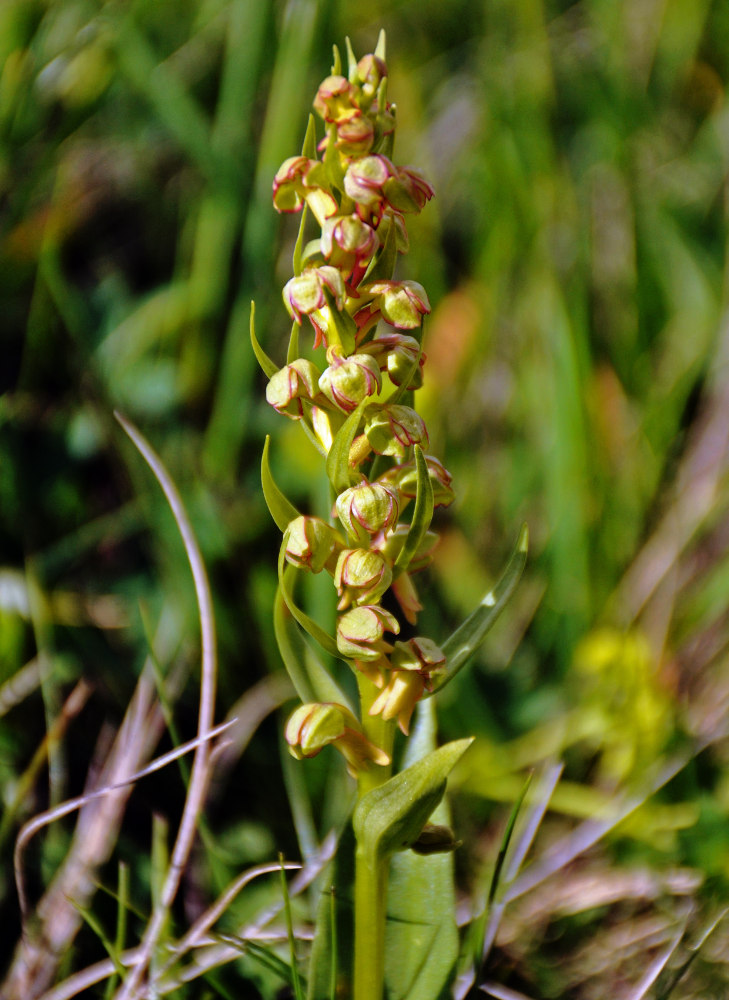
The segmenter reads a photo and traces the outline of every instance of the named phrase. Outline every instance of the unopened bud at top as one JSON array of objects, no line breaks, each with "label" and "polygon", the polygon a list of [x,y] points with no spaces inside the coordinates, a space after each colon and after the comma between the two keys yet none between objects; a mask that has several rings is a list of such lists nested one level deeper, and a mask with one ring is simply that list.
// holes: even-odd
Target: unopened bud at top
[{"label": "unopened bud at top", "polygon": [[331,124],[349,120],[360,115],[361,111],[356,103],[357,90],[344,76],[335,75],[325,78],[320,85],[313,103],[314,108],[323,119]]}]

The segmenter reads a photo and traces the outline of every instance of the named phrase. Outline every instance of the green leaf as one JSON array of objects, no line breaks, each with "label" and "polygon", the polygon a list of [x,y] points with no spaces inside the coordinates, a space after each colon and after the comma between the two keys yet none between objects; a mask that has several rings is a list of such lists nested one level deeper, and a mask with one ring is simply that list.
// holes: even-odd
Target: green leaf
[{"label": "green leaf", "polygon": [[293,271],[295,276],[299,276],[302,271],[302,259],[305,235],[305,231],[308,214],[308,205],[304,204],[301,215],[300,224],[298,233],[293,252]]},{"label": "green leaf", "polygon": [[395,224],[390,221],[384,243],[378,252],[373,258],[360,283],[362,285],[381,280],[388,281],[392,279],[397,258],[397,238]]},{"label": "green leaf", "polygon": [[360,424],[369,399],[365,397],[345,421],[337,433],[327,456],[326,467],[327,475],[336,494],[340,493],[349,488],[356,480],[349,467],[349,460],[350,450]]},{"label": "green leaf", "polygon": [[266,435],[261,464],[261,476],[264,498],[273,519],[283,533],[290,522],[300,516],[299,512],[289,501],[274,481],[270,468],[268,455],[270,444],[270,436]]},{"label": "green leaf", "polygon": [[386,62],[386,33],[384,29],[381,29],[379,34],[376,48],[374,54],[379,58]]},{"label": "green leaf", "polygon": [[465,664],[481,643],[513,593],[521,576],[526,560],[528,548],[528,528],[523,524],[516,545],[502,576],[495,586],[486,594],[477,608],[451,635],[440,647],[446,655],[446,675],[434,685],[433,693],[446,685]]},{"label": "green leaf", "polygon": [[335,657],[342,658],[335,641],[328,633],[302,610],[296,606],[293,596],[291,581],[297,572],[294,566],[286,566],[285,559],[285,553],[288,540],[288,534],[285,531],[280,550],[278,564],[278,570],[279,584],[284,601],[291,613],[307,634],[311,636],[326,652]]},{"label": "green leaf", "polygon": [[[452,854],[442,854],[423,857],[407,851],[396,853],[392,858],[388,894],[388,922],[386,940],[385,975],[388,997],[392,1000],[432,1000],[448,996],[447,990],[458,955],[459,939],[454,916],[455,898]],[[416,722],[407,745],[405,763],[410,766],[435,749],[435,704],[431,699],[418,704]],[[446,802],[442,801],[431,816],[434,822],[448,824],[450,819]]]},{"label": "green leaf", "polygon": [[301,155],[311,160],[315,160],[318,158],[317,153],[316,124],[314,115],[310,113],[308,119],[304,141],[302,146]]},{"label": "green leaf", "polygon": [[471,737],[446,744],[363,796],[354,810],[353,825],[358,844],[363,850],[372,868],[395,852],[406,848],[415,841],[445,792],[447,775],[473,741]]},{"label": "green leaf", "polygon": [[355,81],[357,73],[357,59],[352,47],[349,37],[345,37],[345,42],[348,64],[348,78],[351,83]]},{"label": "green leaf", "polygon": [[259,343],[255,334],[254,324],[255,314],[255,304],[252,300],[250,315],[250,338],[254,353],[264,373],[269,379],[279,371],[278,365],[268,356]]},{"label": "green leaf", "polygon": [[331,72],[331,75],[341,75],[342,66],[340,53],[337,45],[333,44],[333,60]]},{"label": "green leaf", "polygon": [[336,896],[334,886],[330,890],[322,892],[318,900],[316,921],[311,956],[308,968],[308,985],[307,1000],[322,1000],[326,997],[330,1000],[336,1000],[336,985],[338,964],[336,918]]},{"label": "green leaf", "polygon": [[327,326],[327,340],[330,345],[340,346],[344,355],[349,357],[355,350],[355,336],[357,332],[356,323],[346,310],[340,311],[337,307],[334,297],[328,288],[323,288],[329,311],[330,322]]},{"label": "green leaf", "polygon": [[300,328],[298,322],[293,321],[287,353],[287,364],[291,364],[300,357],[299,348],[299,334]]},{"label": "green leaf", "polygon": [[351,704],[349,698],[336,682],[329,671],[303,637],[298,624],[288,609],[281,589],[279,586],[274,604],[273,624],[275,636],[284,665],[299,697],[303,703],[318,702],[333,702],[343,705],[355,714],[355,710]]},{"label": "green leaf", "polygon": [[417,475],[416,498],[410,527],[404,543],[393,566],[393,576],[395,577],[406,570],[413,557],[418,550],[432,521],[434,506],[433,490],[427,465],[421,448],[416,444],[414,448]]}]

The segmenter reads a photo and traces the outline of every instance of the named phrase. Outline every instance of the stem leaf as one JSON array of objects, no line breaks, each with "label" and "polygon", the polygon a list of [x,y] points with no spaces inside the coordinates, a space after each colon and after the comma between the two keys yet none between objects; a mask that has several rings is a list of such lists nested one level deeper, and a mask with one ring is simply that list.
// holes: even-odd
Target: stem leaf
[{"label": "stem leaf", "polygon": [[521,529],[516,545],[502,576],[493,588],[487,592],[474,612],[440,645],[446,657],[447,671],[444,677],[434,685],[434,692],[445,686],[465,664],[481,643],[493,625],[516,588],[526,562],[528,547],[528,529],[525,523]]},{"label": "stem leaf", "polygon": [[416,498],[410,527],[404,543],[393,566],[393,575],[396,576],[405,571],[419,548],[431,523],[434,509],[434,497],[428,467],[420,447],[416,444],[414,449],[417,474]]},{"label": "stem leaf", "polygon": [[[396,853],[392,858],[388,894],[388,918],[385,961],[385,978],[388,996],[395,1000],[437,1000],[445,995],[458,958],[459,938],[455,918],[454,861],[452,853],[435,854],[427,857],[419,856],[410,851]],[[435,703],[430,698],[418,704],[416,720],[405,754],[405,764],[412,764],[434,750],[436,744]],[[431,821],[448,825],[450,821],[449,810],[444,799],[431,816]]]},{"label": "stem leaf", "polygon": [[255,304],[252,300],[251,305],[249,330],[250,328],[250,338],[254,353],[264,373],[269,379],[279,371],[279,367],[265,352],[258,341],[255,332]]},{"label": "stem leaf", "polygon": [[291,584],[291,580],[296,571],[294,567],[287,567],[285,563],[285,553],[289,535],[285,532],[279,554],[278,567],[279,584],[283,598],[290,612],[306,633],[312,637],[326,652],[335,657],[342,658],[335,641],[322,627],[297,606],[294,600]]},{"label": "stem leaf", "polygon": [[353,485],[355,478],[350,470],[349,462],[350,450],[360,424],[364,411],[369,399],[365,397],[345,421],[337,433],[327,456],[326,467],[327,475],[336,494],[339,494]]},{"label": "stem leaf", "polygon": [[261,465],[261,476],[264,498],[273,519],[283,533],[291,521],[300,516],[298,511],[285,496],[276,483],[270,469],[269,458],[270,436],[266,436]]},{"label": "stem leaf", "polygon": [[363,850],[372,869],[397,851],[406,849],[417,839],[424,825],[444,795],[447,776],[472,742],[472,737],[451,742],[432,752],[380,786],[366,793],[359,801],[354,811],[353,825],[359,849]]}]

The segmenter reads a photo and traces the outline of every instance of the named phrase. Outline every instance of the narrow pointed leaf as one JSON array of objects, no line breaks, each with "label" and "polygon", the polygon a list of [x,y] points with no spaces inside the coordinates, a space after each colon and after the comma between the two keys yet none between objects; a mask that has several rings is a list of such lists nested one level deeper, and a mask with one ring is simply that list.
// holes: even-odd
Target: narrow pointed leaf
[{"label": "narrow pointed leaf", "polygon": [[432,521],[434,506],[433,490],[427,465],[420,447],[416,444],[414,449],[417,474],[416,499],[411,522],[409,530],[402,548],[399,553],[393,567],[393,573],[395,577],[406,570],[421,544]]},{"label": "narrow pointed leaf", "polygon": [[314,115],[310,113],[309,116],[304,141],[302,146],[301,155],[311,160],[317,160],[316,124]]},{"label": "narrow pointed leaf", "polygon": [[334,43],[333,48],[333,60],[331,72],[332,75],[341,75],[342,66],[341,57],[338,46]]},{"label": "narrow pointed leaf", "polygon": [[345,421],[337,433],[328,454],[326,464],[327,475],[336,494],[339,494],[353,485],[356,479],[350,469],[349,462],[350,450],[362,419],[365,408],[369,401],[366,397],[356,408]]},{"label": "narrow pointed leaf", "polygon": [[386,62],[386,33],[384,29],[381,29],[379,34],[376,48],[374,54],[379,58]]},{"label": "narrow pointed leaf", "polygon": [[[392,859],[388,892],[388,921],[386,941],[385,976],[388,996],[394,1000],[433,1000],[445,996],[458,956],[459,938],[455,920],[454,859],[451,853],[422,857],[410,851],[395,853]],[[431,698],[417,705],[416,722],[408,742],[404,762],[408,766],[417,762],[436,748],[435,702]],[[444,799],[430,817],[431,821],[448,825],[451,819]]]},{"label": "narrow pointed leaf", "polygon": [[478,607],[441,646],[447,661],[446,674],[441,681],[434,686],[434,691],[439,690],[455,676],[479,646],[494,623],[514,591],[520,578],[525,565],[528,547],[528,526],[523,525],[515,548],[502,576],[495,586],[485,595]]},{"label": "narrow pointed leaf", "polygon": [[365,285],[371,282],[380,281],[388,281],[392,279],[397,258],[397,237],[395,223],[389,222],[384,244],[373,258],[360,284]]},{"label": "narrow pointed leaf", "polygon": [[250,315],[250,338],[254,353],[264,373],[269,379],[279,371],[279,367],[266,353],[261,346],[257,339],[254,326],[255,318],[255,304],[252,300]]},{"label": "narrow pointed leaf", "polygon": [[300,516],[298,511],[285,496],[276,483],[270,469],[269,458],[270,436],[266,436],[262,457],[261,470],[261,476],[264,498],[273,519],[281,531],[285,531],[291,521]]},{"label": "narrow pointed leaf", "polygon": [[449,743],[436,750],[383,784],[364,795],[355,808],[353,825],[358,844],[365,853],[372,868],[397,851],[405,849],[416,840],[426,822],[444,795],[447,776],[471,743],[472,737]]},{"label": "narrow pointed leaf", "polygon": [[291,613],[307,634],[311,636],[329,655],[342,658],[335,641],[324,629],[295,604],[292,589],[292,581],[296,572],[294,567],[287,567],[285,561],[285,552],[288,541],[288,533],[285,533],[280,550],[278,565],[279,584],[283,598]]},{"label": "narrow pointed leaf", "polygon": [[305,240],[305,232],[308,215],[308,205],[305,204],[302,210],[299,229],[293,252],[293,271],[295,276],[299,276],[302,271],[302,263],[303,251]]},{"label": "narrow pointed leaf", "polygon": [[345,37],[345,42],[348,64],[348,80],[353,83],[356,78],[357,66],[357,59],[353,50],[349,36]]},{"label": "narrow pointed leaf", "polygon": [[292,326],[287,354],[287,364],[292,364],[296,359],[300,357],[299,346],[299,335],[300,327],[294,320]]},{"label": "narrow pointed leaf", "polygon": [[330,322],[327,328],[327,339],[329,344],[340,346],[344,355],[348,356],[355,351],[355,338],[357,327],[355,322],[348,312],[338,310],[334,297],[329,290],[325,288],[324,292],[329,310]]}]

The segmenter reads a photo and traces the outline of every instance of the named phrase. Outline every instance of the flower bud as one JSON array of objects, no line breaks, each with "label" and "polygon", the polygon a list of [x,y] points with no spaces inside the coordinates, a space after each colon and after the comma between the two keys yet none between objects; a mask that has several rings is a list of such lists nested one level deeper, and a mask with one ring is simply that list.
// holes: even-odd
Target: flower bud
[{"label": "flower bud", "polygon": [[381,388],[381,380],[378,365],[368,354],[357,354],[344,358],[339,348],[334,344],[327,352],[328,367],[318,380],[319,388],[329,400],[346,413],[352,412],[362,400],[379,392]]},{"label": "flower bud", "polygon": [[396,642],[390,659],[392,673],[389,681],[370,708],[370,715],[381,714],[386,721],[397,717],[399,727],[406,736],[409,731],[410,719],[415,705],[425,691],[431,689],[431,674],[445,666],[445,656],[437,645],[425,637],[417,637],[406,642]]},{"label": "flower bud", "polygon": [[392,578],[392,572],[389,564],[381,554],[375,551],[360,548],[356,549],[343,549],[339,554],[334,575],[334,581],[339,597],[338,610],[344,610],[351,605],[376,604],[390,585]]},{"label": "flower bud", "polygon": [[334,529],[317,517],[302,515],[291,521],[287,529],[287,539],[285,555],[287,561],[300,569],[308,569],[315,573],[320,572],[325,566],[337,547],[341,543]]},{"label": "flower bud", "polygon": [[[387,370],[390,380],[398,387],[410,374],[410,379],[407,389],[418,389],[422,384],[422,369],[426,359],[421,350],[419,342],[413,337],[396,333],[378,336],[361,347],[362,353],[370,354],[377,362],[381,370]],[[413,372],[416,361],[418,362]]]},{"label": "flower bud", "polygon": [[[433,456],[425,455],[425,459],[433,491],[435,507],[445,507],[450,505],[455,498],[455,493],[451,487],[452,477],[439,460]],[[393,467],[381,476],[378,481],[398,489],[401,495],[409,499],[414,499],[417,494],[417,470],[414,462],[410,461]]]},{"label": "flower bud", "polygon": [[340,616],[337,625],[337,647],[344,656],[364,661],[380,660],[383,653],[389,652],[392,648],[383,638],[385,631],[399,633],[400,627],[395,617],[380,606],[363,605],[351,609]]},{"label": "flower bud", "polygon": [[379,483],[370,484],[366,479],[360,484],[343,491],[336,500],[336,509],[340,520],[350,536],[365,541],[369,535],[374,535],[396,524],[399,514],[399,503],[397,493],[392,487]]},{"label": "flower bud", "polygon": [[361,114],[360,110],[355,101],[357,94],[356,88],[342,75],[328,76],[320,85],[313,103],[314,110],[326,121],[330,123],[339,123],[350,119]]},{"label": "flower bud", "polygon": [[413,329],[421,326],[423,315],[432,311],[424,287],[415,281],[405,280],[403,281],[378,281],[358,289],[360,294],[373,299],[370,308],[377,308],[385,320],[397,329]]},{"label": "flower bud", "polygon": [[283,290],[283,298],[289,312],[300,325],[303,314],[310,315],[327,306],[325,289],[329,291],[334,298],[337,308],[342,310],[345,297],[345,290],[342,275],[336,268],[329,265],[324,265],[320,267],[308,268],[299,275],[289,280]]},{"label": "flower bud", "polygon": [[311,362],[305,359],[299,358],[284,367],[271,377],[266,388],[266,399],[277,411],[293,419],[299,419],[303,413],[302,399],[313,400],[319,395],[319,369]]},{"label": "flower bud", "polygon": [[384,766],[390,763],[390,758],[385,752],[368,740],[355,716],[344,706],[333,703],[308,703],[300,706],[290,717],[285,728],[285,736],[291,755],[298,759],[315,757],[325,746],[332,744],[344,755],[350,775],[356,778],[359,771],[367,768],[371,762]]},{"label": "flower bud", "polygon": [[387,74],[387,68],[385,62],[375,54],[367,54],[361,58],[357,64],[356,71],[357,79],[360,85],[360,93],[362,97],[360,103],[369,105],[376,95],[381,81]]},{"label": "flower bud", "polygon": [[427,431],[423,420],[412,408],[397,404],[384,406],[367,419],[365,426],[365,433],[373,451],[378,454],[389,455],[404,460],[408,448],[415,444],[427,445]]}]

